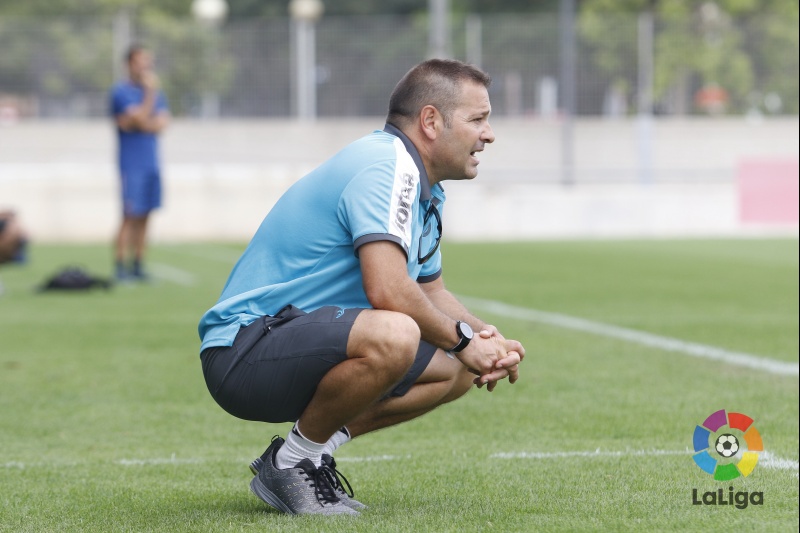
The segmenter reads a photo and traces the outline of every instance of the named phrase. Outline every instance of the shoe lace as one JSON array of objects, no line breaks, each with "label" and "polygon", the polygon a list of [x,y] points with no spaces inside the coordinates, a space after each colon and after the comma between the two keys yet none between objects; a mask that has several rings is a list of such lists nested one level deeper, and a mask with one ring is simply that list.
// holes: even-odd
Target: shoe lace
[{"label": "shoe lace", "polygon": [[[351,498],[354,496],[354,492],[346,477],[336,468],[336,463],[331,456],[329,464],[323,464],[322,468],[324,468],[326,475],[328,475],[330,482],[334,489],[345,494]],[[346,488],[342,483],[343,479]]]},{"label": "shoe lace", "polygon": [[306,476],[305,480],[311,482],[311,486],[315,487],[315,494],[318,500],[322,505],[338,503],[340,500],[336,493],[335,489],[332,483],[328,467],[324,466],[318,468],[305,470]]}]

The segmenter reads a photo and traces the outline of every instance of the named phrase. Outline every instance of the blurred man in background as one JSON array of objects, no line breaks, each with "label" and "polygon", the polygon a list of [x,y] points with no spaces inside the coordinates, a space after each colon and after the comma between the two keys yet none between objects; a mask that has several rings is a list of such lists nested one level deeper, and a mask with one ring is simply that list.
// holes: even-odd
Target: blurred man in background
[{"label": "blurred man in background", "polygon": [[24,254],[27,241],[27,237],[21,225],[15,212],[10,210],[0,210],[0,264],[11,262],[24,262]]},{"label": "blurred man in background", "polygon": [[[10,210],[0,210],[0,265],[10,262],[20,263],[24,263],[26,258],[25,254],[27,242],[27,236],[14,211]],[[2,284],[0,282],[0,296],[5,291]]]},{"label": "blurred man in background", "polygon": [[161,176],[158,145],[158,135],[168,126],[170,116],[165,96],[160,90],[159,78],[154,71],[152,54],[142,45],[132,45],[127,54],[128,79],[115,85],[111,92],[111,112],[117,128],[118,138],[118,161],[121,180],[122,206],[122,221],[115,240],[115,274],[118,281],[144,280],[146,276],[143,266],[146,244],[147,225],[150,213],[161,205]]}]

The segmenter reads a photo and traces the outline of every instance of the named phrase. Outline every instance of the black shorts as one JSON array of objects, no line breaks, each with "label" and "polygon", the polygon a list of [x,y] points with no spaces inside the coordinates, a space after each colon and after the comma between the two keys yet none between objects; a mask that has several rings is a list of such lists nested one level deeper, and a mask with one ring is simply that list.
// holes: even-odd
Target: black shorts
[{"label": "black shorts", "polygon": [[[312,398],[318,384],[330,369],[347,359],[346,349],[350,330],[361,309],[346,309],[330,306],[306,313],[292,306],[287,306],[274,316],[266,316],[241,329],[230,347],[209,347],[201,353],[202,368],[208,389],[215,401],[227,412],[241,419],[274,423],[293,422],[298,419]],[[402,396],[410,389],[428,365],[437,347],[421,340],[415,361],[407,374],[386,396]]]}]

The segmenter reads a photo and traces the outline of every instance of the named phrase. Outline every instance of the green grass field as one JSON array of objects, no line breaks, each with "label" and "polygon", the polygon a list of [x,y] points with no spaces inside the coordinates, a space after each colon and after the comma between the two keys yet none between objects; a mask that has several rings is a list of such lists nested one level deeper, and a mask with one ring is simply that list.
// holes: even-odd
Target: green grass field
[{"label": "green grass field", "polygon": [[[289,426],[243,422],[221,411],[206,391],[199,364],[196,325],[201,314],[214,303],[242,245],[218,244],[157,245],[150,252],[154,283],[75,294],[37,294],[33,288],[60,267],[79,263],[98,275],[110,273],[110,247],[34,245],[27,265],[0,268],[4,292],[0,307],[0,531],[356,531],[774,531],[798,531],[798,241],[794,239],[735,239],[727,240],[547,242],[445,245],[445,279],[451,291],[485,305],[487,300],[504,304],[503,311],[473,310],[528,347],[518,384],[501,383],[492,395],[481,389],[420,419],[355,440],[337,453],[338,464],[369,509],[355,520],[286,516],[269,509],[249,492],[248,462],[262,451],[273,434],[285,434]],[[694,427],[720,408],[750,415],[763,438],[765,450],[752,474],[727,482],[715,481],[691,460]],[[754,365],[704,358],[615,336],[614,326],[710,347],[725,354],[748,354]],[[763,505],[694,505],[692,494],[729,489],[763,494]],[[594,333],[535,319],[519,308],[584,319],[599,327]],[[776,372],[759,366],[761,360],[779,362]]]}]

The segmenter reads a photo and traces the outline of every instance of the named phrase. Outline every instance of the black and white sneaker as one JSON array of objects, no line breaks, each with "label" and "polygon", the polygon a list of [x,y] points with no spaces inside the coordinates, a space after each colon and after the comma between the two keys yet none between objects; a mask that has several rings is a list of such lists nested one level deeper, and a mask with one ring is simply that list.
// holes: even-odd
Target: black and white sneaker
[{"label": "black and white sneaker", "polygon": [[250,463],[249,468],[251,472],[254,476],[257,476],[262,467],[267,456],[270,451],[270,447],[269,446],[262,455],[254,460]]},{"label": "black and white sneaker", "polygon": [[[354,492],[347,479],[341,472],[336,469],[336,463],[333,457],[328,454],[322,454],[322,466],[328,468],[331,482],[336,492],[337,497],[341,500],[343,504],[352,509],[357,511],[367,509],[366,505],[353,498]],[[257,476],[271,452],[271,445],[262,455],[251,462],[249,468],[253,475]],[[345,489],[345,483],[347,488]]]},{"label": "black and white sneaker", "polygon": [[[367,509],[366,505],[354,499],[354,492],[348,481],[341,472],[336,469],[336,463],[333,457],[328,454],[322,454],[322,466],[328,468],[328,472],[332,475],[331,482],[335,490],[337,495],[343,504],[357,511]],[[347,488],[342,484],[342,480]]]},{"label": "black and white sneaker", "polygon": [[285,440],[276,436],[261,458],[261,467],[250,483],[251,491],[268,505],[288,514],[333,514],[356,515],[360,513],[343,504],[332,484],[330,469],[324,465],[318,468],[308,459],[302,459],[294,468],[278,469],[275,465],[275,455]]}]

